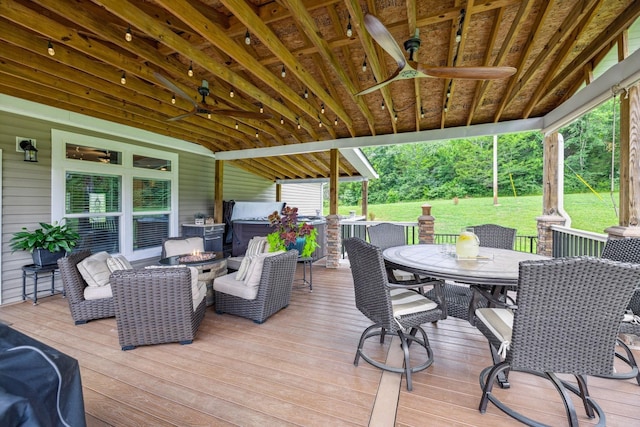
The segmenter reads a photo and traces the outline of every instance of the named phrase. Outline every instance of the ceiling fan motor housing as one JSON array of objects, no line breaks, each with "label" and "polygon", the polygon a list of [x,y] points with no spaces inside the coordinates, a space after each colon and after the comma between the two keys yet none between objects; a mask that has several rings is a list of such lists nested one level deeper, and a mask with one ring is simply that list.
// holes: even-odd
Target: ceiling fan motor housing
[{"label": "ceiling fan motor housing", "polygon": [[414,53],[417,51],[421,44],[421,41],[419,37],[411,37],[413,38],[407,40],[404,42],[404,46],[405,50],[409,53],[409,60],[411,61],[415,60],[413,58]]}]

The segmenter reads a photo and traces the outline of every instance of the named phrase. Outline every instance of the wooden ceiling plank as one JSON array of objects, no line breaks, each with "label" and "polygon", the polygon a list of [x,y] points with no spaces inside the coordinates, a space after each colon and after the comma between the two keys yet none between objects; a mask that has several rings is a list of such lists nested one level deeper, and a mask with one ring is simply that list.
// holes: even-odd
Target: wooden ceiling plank
[{"label": "wooden ceiling plank", "polygon": [[272,169],[266,170],[261,163],[259,164],[252,160],[234,160],[232,161],[228,161],[227,164],[231,164],[233,166],[253,174],[257,175],[266,179],[270,181],[274,181],[280,178],[277,172],[270,170]]},{"label": "wooden ceiling plank", "polygon": [[619,36],[621,29],[627,29],[640,15],[640,2],[634,0],[623,13],[619,14],[613,22],[590,43],[591,44],[579,54],[548,84],[549,90],[553,90],[565,79],[577,69],[581,68],[589,59],[606,46],[612,43]]},{"label": "wooden ceiling plank", "polygon": [[[583,14],[582,18],[562,44],[551,65],[547,70],[544,78],[538,84],[533,94],[530,98],[523,112],[523,117],[528,118],[539,101],[545,94],[558,70],[564,62],[575,46],[582,33],[596,17],[596,14],[600,7],[603,0],[598,0],[587,13]],[[583,63],[581,66],[572,70],[574,72],[582,67]]]},{"label": "wooden ceiling plank", "polygon": [[[556,32],[554,32],[545,44],[545,46],[521,77],[517,81],[503,99],[504,108],[499,109],[500,115],[517,96],[520,91],[530,82],[532,78],[540,69],[545,60],[558,50],[562,45],[561,41],[569,35],[580,21],[582,16],[589,11],[598,0],[583,0],[575,5],[571,11],[566,17]],[[513,81],[517,79],[512,77]],[[540,37],[537,41],[540,42]]]},{"label": "wooden ceiling plank", "polygon": [[[218,77],[229,84],[237,90],[241,91],[257,100],[267,107],[286,117],[294,117],[293,113],[275,100],[269,95],[256,87],[252,83],[232,72],[225,66],[214,61],[205,53],[195,48],[161,23],[154,20],[132,4],[125,0],[94,0],[124,20],[130,22],[140,30],[155,36],[161,42],[170,46],[175,50]],[[210,27],[215,26],[198,12],[192,11],[206,21]]]},{"label": "wooden ceiling plank", "polygon": [[[361,43],[369,62],[373,74],[376,81],[381,82],[387,78],[387,71],[383,67],[384,62],[379,59],[385,54],[379,46],[373,44],[373,40],[364,26],[364,14],[358,0],[345,0],[345,4],[351,17],[351,21],[355,31]],[[396,123],[393,119],[394,104],[391,96],[389,84],[380,90],[380,93],[386,106],[393,132],[397,133]],[[372,2],[368,3],[370,12],[375,13],[375,8]],[[370,99],[373,94],[363,96]],[[376,135],[375,128],[371,135]]]},{"label": "wooden ceiling plank", "polygon": [[[50,61],[68,66],[66,77],[75,77],[76,73],[97,77],[96,81],[86,82],[88,88],[99,87],[113,84],[119,91],[124,90],[128,91],[128,96],[123,95],[123,99],[129,99],[140,98],[149,109],[158,110],[161,103],[156,100],[158,94],[152,88],[135,79],[129,79],[126,86],[122,86],[119,82],[115,83],[116,77],[111,67],[92,60],[71,50],[58,49],[55,57],[48,56],[42,47],[42,41],[33,37],[33,35],[18,27],[10,28],[6,26],[0,25],[0,38],[17,47],[28,51],[37,56],[35,60],[29,53],[22,53],[22,58],[16,56],[15,61],[19,63],[27,58],[42,67],[55,67],[55,65],[47,65]],[[211,129],[223,134],[236,135],[236,132],[231,132],[226,128],[213,121],[201,132],[206,132]],[[11,55],[12,49],[7,48],[6,53]],[[146,95],[147,99],[140,95]],[[32,64],[25,63],[30,67]],[[17,51],[14,55],[18,55]]]},{"label": "wooden ceiling plank", "polygon": [[[365,100],[361,97],[354,96],[359,90],[352,81],[329,47],[327,43],[321,36],[320,30],[307,10],[302,7],[301,3],[295,0],[283,0],[288,7],[292,11],[293,17],[304,31],[307,36],[318,49],[319,53],[326,62],[330,65],[340,81],[345,87],[348,95],[351,99],[359,108],[362,113],[369,124],[370,131],[375,134],[374,118]],[[232,0],[221,0],[224,2],[228,2]],[[318,93],[315,94],[324,100]],[[356,136],[353,131],[351,135]]]},{"label": "wooden ceiling plank", "polygon": [[[268,49],[281,59],[284,66],[300,80],[302,84],[322,100],[325,104],[335,112],[346,125],[351,135],[355,136],[352,120],[345,110],[327,94],[327,93],[275,35],[272,31],[253,11],[244,0],[220,0],[224,5],[252,31]],[[310,104],[306,103],[279,78],[261,65],[256,59],[239,49],[228,50],[232,47],[219,46],[226,52],[262,81],[272,87],[281,89],[281,93],[308,115],[312,117],[316,117],[318,112],[313,109]],[[199,33],[215,44],[226,42],[235,43],[222,32],[211,28],[205,33],[201,27]],[[185,6],[181,12],[176,10],[175,3],[171,0],[157,0],[175,13],[186,13],[189,8]],[[191,16],[192,20],[198,16]]]}]

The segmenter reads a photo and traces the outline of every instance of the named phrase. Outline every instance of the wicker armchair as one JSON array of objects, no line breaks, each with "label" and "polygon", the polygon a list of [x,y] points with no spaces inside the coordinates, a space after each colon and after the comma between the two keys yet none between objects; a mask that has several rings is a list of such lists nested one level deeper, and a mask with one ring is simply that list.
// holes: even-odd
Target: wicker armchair
[{"label": "wicker armchair", "polygon": [[[407,239],[405,235],[405,227],[401,225],[389,223],[381,223],[367,227],[367,231],[370,243],[378,248],[382,251],[391,247],[402,246],[407,244]],[[421,283],[428,284],[436,279],[396,269],[387,269],[388,280],[392,283],[408,285]]]},{"label": "wicker armchair", "polygon": [[[610,259],[616,261],[634,263],[640,264],[640,239],[636,238],[630,239],[608,239],[602,251],[601,258]],[[628,316],[624,316],[626,320],[621,323],[620,332],[626,334],[630,334],[640,336],[640,297],[640,289],[637,288],[633,293],[627,311]],[[629,347],[621,339],[619,343],[625,352],[627,357],[634,366],[638,365]],[[640,372],[636,379],[637,382],[640,386]]]},{"label": "wicker armchair", "polygon": [[114,297],[119,341],[122,350],[129,350],[141,345],[149,345],[174,342],[190,345],[205,314],[206,302],[204,294],[194,310],[191,269],[184,267],[177,268],[157,268],[126,270],[120,270],[112,273],[110,281]]},{"label": "wicker armchair", "polygon": [[73,253],[57,261],[59,268],[67,301],[69,305],[72,317],[76,325],[83,324],[90,320],[112,317],[115,316],[114,302],[112,297],[92,300],[86,300],[84,297],[84,290],[87,285],[76,265],[92,254],[90,250],[85,250]]},{"label": "wicker armchair", "polygon": [[[529,425],[541,425],[505,405],[492,391],[495,382],[510,370],[534,374],[548,379],[552,382],[562,398],[570,426],[578,425],[576,411],[567,391],[573,392],[581,398],[587,415],[592,418],[597,414],[601,425],[606,425],[605,415],[599,406],[589,395],[585,375],[613,378],[633,378],[637,373],[637,367],[626,373],[614,373],[614,352],[621,319],[633,291],[640,281],[640,265],[623,263],[592,257],[574,257],[520,263],[518,287],[518,304],[514,312],[507,308],[481,308],[476,311],[477,327],[488,339],[495,356],[505,356],[504,361],[494,359],[494,365],[484,369],[479,376],[483,392],[479,407],[480,412],[485,413],[489,400],[507,414]],[[576,378],[577,385],[560,379],[555,374],[570,374]],[[510,402],[514,402],[516,396],[511,396]]]},{"label": "wicker armchair", "polygon": [[[487,305],[486,300],[478,297],[468,285],[447,281],[443,287],[443,292],[447,307],[447,315],[448,315],[474,323],[473,314],[473,310],[478,307],[482,307]],[[504,249],[513,249],[515,244],[516,234],[517,230],[492,224],[473,226],[474,232],[478,237],[480,246]],[[433,297],[432,293],[427,292],[427,297]]]},{"label": "wicker armchair", "polygon": [[[214,280],[215,302],[215,309],[218,314],[226,313],[248,318],[259,324],[280,310],[287,307],[290,300],[297,263],[298,253],[295,249],[279,254],[265,257],[255,299],[247,299],[221,291],[216,286],[219,281],[232,278],[237,272]],[[244,285],[240,281],[239,286]]]},{"label": "wicker armchair", "polygon": [[[354,362],[357,367],[360,356],[375,367],[392,372],[406,374],[407,390],[412,391],[412,373],[428,368],[433,362],[433,352],[430,346],[426,332],[421,328],[421,324],[440,320],[445,314],[441,308],[443,301],[441,297],[435,302],[406,287],[389,284],[381,249],[358,238],[349,238],[344,241],[351,267],[357,308],[374,323],[363,332],[360,338]],[[363,347],[366,339],[379,335],[381,344],[387,332],[398,335],[404,355],[404,366],[394,366],[375,360],[364,352]],[[409,348],[414,343],[426,350],[426,356],[417,365],[411,366]],[[417,357],[424,356],[420,353],[412,356],[411,361],[416,362]],[[435,290],[440,286],[439,282],[434,284]]]}]

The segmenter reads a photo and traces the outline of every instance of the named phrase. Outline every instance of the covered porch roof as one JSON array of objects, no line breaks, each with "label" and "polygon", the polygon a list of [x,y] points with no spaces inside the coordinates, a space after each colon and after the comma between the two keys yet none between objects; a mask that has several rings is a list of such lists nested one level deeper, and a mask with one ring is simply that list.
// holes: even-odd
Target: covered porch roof
[{"label": "covered porch roof", "polygon": [[[592,85],[593,71],[613,46],[627,47],[627,30],[640,14],[640,4],[631,0],[592,0],[565,2],[502,0],[363,2],[329,0],[325,1],[199,0],[194,2],[103,0],[52,1],[7,0],[0,3],[0,93],[133,127],[203,147],[209,153],[270,180],[328,178],[331,147],[340,149],[338,173],[343,178],[356,178],[368,173],[357,148],[368,145],[421,141],[554,127],[550,113],[587,105],[583,99],[567,103],[583,84]],[[377,16],[399,46],[418,32],[422,45],[413,58],[430,67],[509,66],[518,69],[512,77],[490,81],[441,78],[408,79],[392,83],[361,97],[357,93],[390,77],[399,64],[374,41],[362,22],[367,13]],[[191,111],[203,79],[209,81],[208,113],[167,121]],[[272,118],[258,119],[261,109]],[[46,52],[50,43],[55,55]]]}]

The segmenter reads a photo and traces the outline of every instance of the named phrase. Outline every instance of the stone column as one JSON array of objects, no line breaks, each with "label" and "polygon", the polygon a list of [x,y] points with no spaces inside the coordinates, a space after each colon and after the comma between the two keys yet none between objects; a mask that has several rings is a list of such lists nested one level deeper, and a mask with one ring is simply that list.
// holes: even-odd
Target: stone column
[{"label": "stone column", "polygon": [[418,217],[419,235],[419,244],[434,244],[434,226],[435,218],[431,214],[431,205],[427,204],[422,204],[422,215]]},{"label": "stone column", "polygon": [[326,268],[338,268],[341,255],[341,251],[342,245],[341,240],[340,215],[328,215],[326,218],[327,222],[326,257]]}]

